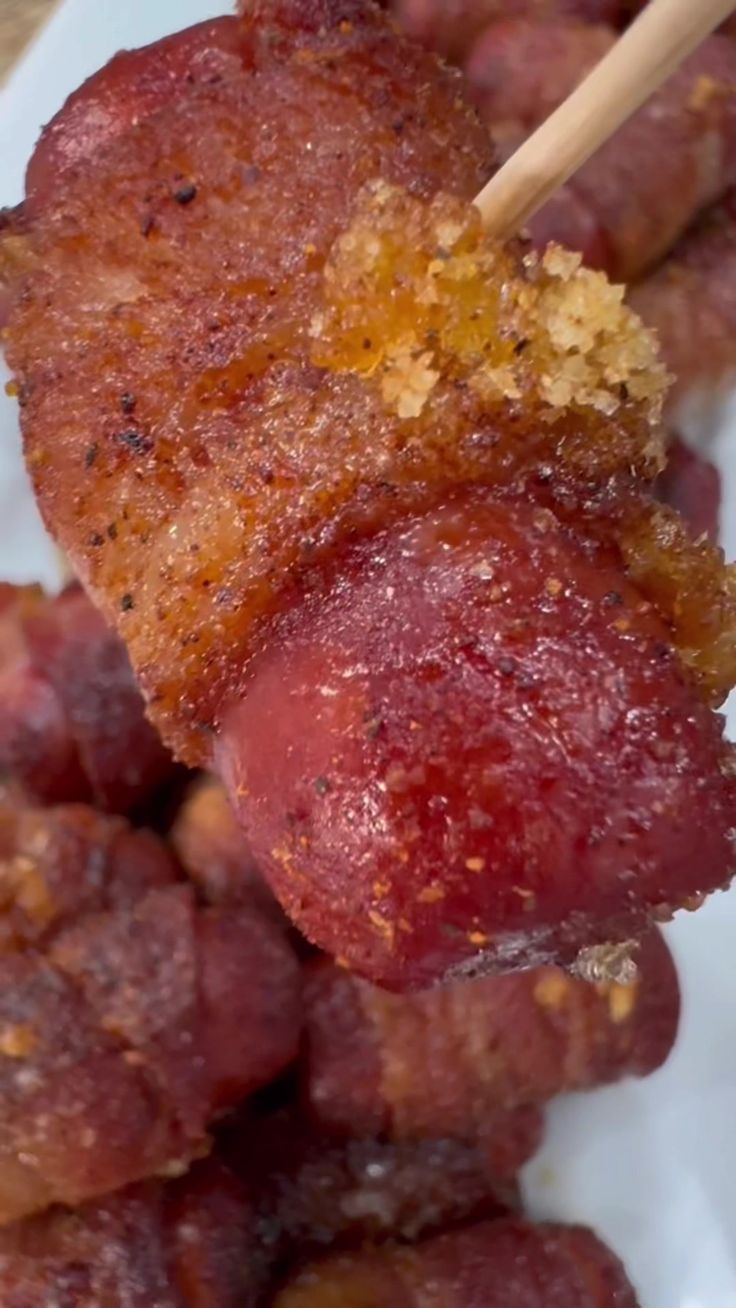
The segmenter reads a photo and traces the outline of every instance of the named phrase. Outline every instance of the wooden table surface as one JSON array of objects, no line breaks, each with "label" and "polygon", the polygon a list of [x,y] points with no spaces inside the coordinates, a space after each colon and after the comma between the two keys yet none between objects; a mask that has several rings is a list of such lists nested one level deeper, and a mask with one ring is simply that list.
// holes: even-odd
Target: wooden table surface
[{"label": "wooden table surface", "polygon": [[0,0],[0,81],[4,80],[13,64],[36,31],[53,9],[56,0]]}]

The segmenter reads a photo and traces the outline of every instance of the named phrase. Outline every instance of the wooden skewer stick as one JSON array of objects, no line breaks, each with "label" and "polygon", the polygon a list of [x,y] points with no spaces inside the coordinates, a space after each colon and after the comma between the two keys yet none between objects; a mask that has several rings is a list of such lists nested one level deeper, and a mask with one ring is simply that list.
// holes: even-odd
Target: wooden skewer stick
[{"label": "wooden skewer stick", "polygon": [[504,165],[474,200],[482,215],[484,226],[490,234],[505,240],[515,234],[562,184],[649,98],[711,31],[736,10],[736,0],[651,0],[643,12],[589,76]]}]

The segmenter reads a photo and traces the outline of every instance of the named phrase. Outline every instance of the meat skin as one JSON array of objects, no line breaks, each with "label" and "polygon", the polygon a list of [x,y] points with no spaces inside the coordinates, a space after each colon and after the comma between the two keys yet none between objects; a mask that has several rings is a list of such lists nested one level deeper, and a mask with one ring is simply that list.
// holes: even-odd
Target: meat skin
[{"label": "meat skin", "polygon": [[573,958],[599,929],[603,939],[624,939],[640,933],[650,912],[687,894],[696,873],[726,877],[732,782],[720,770],[722,724],[703,705],[694,717],[689,688],[668,651],[667,634],[620,573],[586,557],[544,512],[529,505],[463,497],[349,552],[313,603],[297,607],[254,666],[251,684],[225,724],[218,760],[258,861],[287,910],[312,941],[370,979],[392,988],[421,988],[440,978]]},{"label": "meat skin", "polygon": [[242,45],[236,19],[228,16],[191,27],[156,43],[156,59],[151,60],[148,48],[121,53],[70,96],[61,112],[45,127],[27,169],[25,216],[35,216],[53,199],[63,173],[92,158],[97,150],[159,109],[168,99],[180,94],[182,87],[198,82],[214,84],[242,71]]}]

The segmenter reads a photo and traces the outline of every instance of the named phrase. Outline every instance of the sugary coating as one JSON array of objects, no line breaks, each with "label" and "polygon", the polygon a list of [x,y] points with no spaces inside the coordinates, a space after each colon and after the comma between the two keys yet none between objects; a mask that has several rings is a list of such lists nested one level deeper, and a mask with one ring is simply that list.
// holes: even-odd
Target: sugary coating
[{"label": "sugary coating", "polygon": [[206,775],[194,781],[184,798],[173,823],[169,838],[179,860],[189,877],[207,902],[218,905],[241,903],[251,904],[280,922],[284,921],[283,914],[256,863],[244,833],[238,823],[224,788],[215,777]]},{"label": "sugary coating", "polygon": [[231,1172],[218,1162],[209,1161],[195,1165],[187,1176],[175,1182],[140,1184],[73,1212],[59,1208],[0,1231],[0,1299],[7,1308],[119,1308],[251,1308],[256,1308],[261,1281],[256,1270],[254,1217],[247,1193]]},{"label": "sugary coating", "polygon": [[548,511],[529,502],[466,494],[354,548],[288,620],[254,665],[252,683],[225,724],[219,762],[258,861],[287,911],[310,939],[371,980],[394,989],[419,988],[456,975],[574,959],[578,950],[596,942],[636,937],[652,914],[661,916],[728,881],[734,781],[721,719],[697,699],[672,649],[668,630],[617,567],[583,549]]},{"label": "sugary coating", "polygon": [[173,761],[144,715],[143,705],[124,646],[76,584],[55,598],[46,598],[38,588],[0,585],[0,770],[18,784],[34,802],[51,803],[82,801],[116,812],[126,812],[146,799],[172,773]]},{"label": "sugary coating", "polygon": [[405,1308],[428,1308],[429,1304],[450,1308],[638,1308],[638,1301],[621,1263],[591,1231],[578,1227],[534,1226],[520,1220],[482,1223],[425,1242],[412,1249],[339,1256],[306,1269],[275,1299],[275,1308]]},{"label": "sugary coating", "polygon": [[676,381],[673,397],[674,402],[695,387],[715,388],[728,386],[736,371],[736,190],[731,192],[722,205],[713,209],[685,236],[662,266],[632,289],[629,296],[630,303],[657,333],[663,355]]},{"label": "sugary coating", "polygon": [[150,1175],[179,1175],[195,1156],[208,1152],[207,1125],[214,1115],[278,1074],[296,1054],[300,1020],[298,968],[282,935],[264,919],[244,909],[223,916],[216,910],[196,910],[189,888],[173,887],[148,892],[133,908],[88,915],[55,936],[44,953],[10,954],[0,958],[0,1223],[4,1224],[59,1202],[73,1205]]},{"label": "sugary coating", "polygon": [[408,996],[391,995],[326,962],[311,966],[305,986],[306,1036],[302,1070],[305,1098],[316,1121],[324,1128],[352,1135],[384,1133],[397,1139],[443,1135],[464,1138],[482,1137],[495,1115],[550,1099],[560,1092],[587,1089],[629,1076],[647,1076],[665,1061],[674,1043],[679,1019],[679,989],[673,961],[661,936],[653,931],[635,954],[639,977],[633,984],[585,982],[557,969],[547,968],[468,982]]},{"label": "sugary coating", "polygon": [[44,809],[25,807],[6,801],[0,808],[0,954],[46,944],[53,935],[83,914],[130,908],[148,891],[175,881],[178,870],[164,845],[150,832],[131,829],[123,819],[110,817],[78,804]]},{"label": "sugary coating", "polygon": [[[293,1110],[247,1121],[227,1146],[227,1158],[246,1182],[257,1212],[257,1231],[268,1263],[279,1273],[329,1248],[360,1248],[362,1244],[398,1240],[406,1243],[475,1218],[497,1216],[519,1205],[517,1171],[537,1149],[541,1134],[541,1115],[532,1109],[501,1116],[493,1127],[499,1148],[451,1139],[389,1140],[382,1138],[339,1139],[314,1131]],[[496,1170],[497,1154],[503,1166]]]},{"label": "sugary coating", "polygon": [[[563,471],[586,453],[599,475],[621,468],[627,456],[645,474],[659,452],[657,424],[668,379],[657,356],[655,339],[623,303],[623,289],[581,266],[579,256],[555,247],[520,260],[516,251],[484,236],[479,211],[442,193],[428,204],[379,180],[358,196],[351,227],[336,242],[325,271],[325,307],[311,321],[315,361],[335,372],[352,372],[370,381],[377,377],[386,406],[404,420],[433,412],[436,421],[448,391],[461,382],[479,405],[479,413],[499,427],[512,417],[531,428],[548,426],[549,433],[536,433],[537,442],[555,450]],[[530,458],[523,448],[526,431],[505,433],[511,463],[523,468]],[[503,478],[497,451],[486,475]],[[607,451],[612,432],[605,420],[616,427],[620,445]],[[569,432],[575,417],[584,433]]]}]

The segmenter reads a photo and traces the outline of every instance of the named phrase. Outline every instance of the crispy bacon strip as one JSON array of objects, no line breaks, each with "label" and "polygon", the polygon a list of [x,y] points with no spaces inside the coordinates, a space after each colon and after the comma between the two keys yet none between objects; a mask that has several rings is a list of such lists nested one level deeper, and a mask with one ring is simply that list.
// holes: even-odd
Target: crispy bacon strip
[{"label": "crispy bacon strip", "polygon": [[149,832],[132,830],[124,820],[103,815],[81,805],[43,809],[27,808],[10,799],[0,807],[0,954],[46,945],[54,935],[84,914],[129,909],[148,891],[168,885],[176,879],[177,870],[173,860],[161,842]]},{"label": "crispy bacon strip", "polygon": [[633,986],[589,984],[553,968],[474,981],[410,996],[388,994],[327,963],[312,966],[306,985],[306,1059],[303,1072],[306,1095],[315,1118],[322,1126],[351,1135],[386,1133],[399,1139],[438,1135],[466,1138],[482,1133],[495,1114],[525,1104],[542,1102],[561,1092],[588,1088],[632,1075],[648,1075],[665,1060],[672,1047],[678,1026],[679,992],[673,961],[661,936],[654,932],[638,951],[639,981]]},{"label": "crispy bacon strip", "polygon": [[181,1308],[255,1308],[261,1286],[256,1259],[254,1216],[246,1192],[230,1171],[219,1162],[199,1163],[183,1180],[140,1184],[73,1212],[59,1208],[0,1231],[0,1298],[4,1308],[50,1308],[51,1304],[82,1308]]},{"label": "crispy bacon strip", "polygon": [[[260,20],[242,39],[250,70],[214,84],[182,84],[175,99],[67,173],[28,239],[52,278],[47,288],[66,326],[53,329],[74,339],[73,322],[85,301],[96,346],[85,355],[91,361],[109,331],[110,367],[87,378],[81,350],[71,373],[56,370],[70,408],[56,395],[52,462],[54,481],[72,476],[77,492],[54,500],[64,516],[74,500],[74,558],[99,601],[129,627],[147,613],[158,615],[155,644],[135,658],[152,700],[173,707],[166,683],[180,705],[179,747],[193,761],[206,760],[212,749],[206,704],[243,671],[237,647],[265,598],[260,563],[243,540],[243,573],[233,567],[241,528],[249,539],[257,521],[243,517],[245,501],[275,527],[276,515],[298,512],[294,485],[314,480],[314,493],[324,500],[317,473],[337,459],[337,434],[315,443],[305,429],[293,449],[279,441],[261,449],[260,409],[274,385],[286,384],[285,357],[295,317],[307,322],[319,295],[321,266],[336,235],[346,225],[359,186],[379,173],[428,194],[442,182],[470,197],[492,167],[492,152],[484,132],[459,100],[457,75],[437,71],[432,61],[361,4],[345,5],[339,12],[352,30],[341,31],[337,20],[320,35],[315,6],[301,6],[298,22],[317,31],[291,34],[284,13],[274,9],[271,31],[283,44],[269,44],[269,22]],[[37,355],[42,371],[25,377],[23,419],[34,428],[57,386]],[[313,404],[316,372],[292,374],[296,408]],[[283,219],[300,214],[302,188],[320,187],[322,202],[288,229]],[[282,522],[289,553],[298,550],[303,527]],[[184,203],[180,162],[197,193]],[[242,439],[260,448],[254,462],[243,460]],[[84,248],[75,248],[72,231],[85,229]],[[149,67],[157,67],[158,51],[145,52]],[[196,435],[197,412],[204,416],[206,431]],[[99,227],[89,226],[87,211],[99,213]],[[326,78],[321,51],[335,64]],[[212,230],[223,244],[213,259]],[[31,464],[50,473],[45,455]],[[111,242],[118,251],[113,269],[108,256]],[[162,659],[168,645],[171,666],[165,672]]]},{"label": "crispy bacon strip", "polygon": [[637,1299],[619,1260],[588,1229],[533,1225],[511,1220],[478,1225],[425,1242],[410,1250],[347,1255],[310,1266],[276,1298],[275,1308],[374,1308],[420,1308],[433,1301],[445,1308],[464,1308],[475,1304],[488,1308],[637,1308]]},{"label": "crispy bacon strip", "polygon": [[26,792],[30,799],[46,803],[80,801],[124,813],[142,801],[172,774],[173,762],[146,717],[125,648],[76,584],[54,599],[44,597],[38,588],[0,585],[0,769]]},{"label": "crispy bacon strip", "polygon": [[214,1115],[276,1076],[295,1055],[299,1029],[298,968],[282,935],[261,916],[248,911],[196,910],[188,888],[170,887],[149,892],[132,907],[84,917],[53,937],[44,953],[10,954],[0,958],[0,1223],[6,1223],[59,1202],[76,1204],[146,1176],[180,1170],[208,1147],[206,1127]]}]

